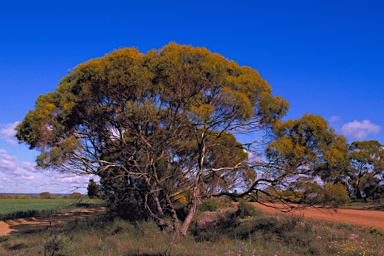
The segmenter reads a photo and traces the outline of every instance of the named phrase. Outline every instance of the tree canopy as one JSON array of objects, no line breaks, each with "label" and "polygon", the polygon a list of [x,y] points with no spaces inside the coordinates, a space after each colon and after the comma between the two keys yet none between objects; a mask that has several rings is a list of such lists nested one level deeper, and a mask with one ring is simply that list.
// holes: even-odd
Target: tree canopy
[{"label": "tree canopy", "polygon": [[296,120],[289,120],[285,122],[277,122],[273,128],[274,136],[273,140],[269,143],[266,149],[266,155],[268,162],[263,173],[267,183],[273,184],[268,189],[278,192],[282,189],[287,189],[293,191],[300,191],[300,199],[306,202],[306,194],[313,194],[313,188],[317,188],[318,184],[307,184],[317,179],[323,183],[332,182],[337,182],[341,174],[343,174],[348,165],[347,154],[348,156],[348,147],[345,138],[336,134],[334,130],[328,127],[328,123],[321,117],[313,114],[306,114]]},{"label": "tree canopy", "polygon": [[267,147],[267,157],[271,160],[274,165],[274,169],[283,173],[284,177],[295,175],[304,175],[317,176],[326,181],[333,180],[345,169],[348,164],[347,158],[348,150],[347,143],[344,137],[336,134],[334,130],[328,127],[328,123],[320,116],[310,114],[306,114],[298,120],[291,120],[275,125],[274,130],[276,137]]},{"label": "tree canopy", "polygon": [[[271,95],[271,88],[258,72],[249,67],[242,66],[204,48],[197,48],[170,43],[161,49],[144,54],[133,48],[120,49],[104,56],[81,64],[63,78],[55,91],[38,97],[34,110],[29,112],[17,129],[17,137],[42,153],[37,158],[38,165],[45,168],[55,168],[78,173],[99,175],[101,186],[110,203],[110,207],[117,212],[129,212],[133,205],[141,207],[143,214],[158,221],[160,225],[172,226],[176,232],[185,235],[198,206],[204,198],[228,192],[256,177],[249,154],[233,134],[269,129],[287,112],[288,104],[283,98]],[[174,200],[178,195],[188,195],[191,199],[183,225],[179,221]],[[168,222],[167,216],[171,216],[172,222]]]},{"label": "tree canopy", "polygon": [[350,191],[352,198],[360,200],[374,199],[378,199],[384,195],[384,186],[383,182],[384,174],[384,148],[378,141],[373,140],[369,141],[357,141],[352,143],[349,148],[350,154],[349,153],[350,165],[345,175],[344,174],[345,181]]}]

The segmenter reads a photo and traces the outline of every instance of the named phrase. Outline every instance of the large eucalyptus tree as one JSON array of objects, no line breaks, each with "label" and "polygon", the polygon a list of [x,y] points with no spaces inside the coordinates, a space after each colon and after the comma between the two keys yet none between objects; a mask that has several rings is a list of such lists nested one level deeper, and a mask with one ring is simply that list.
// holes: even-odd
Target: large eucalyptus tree
[{"label": "large eucalyptus tree", "polygon": [[[287,112],[288,104],[283,98],[271,96],[271,88],[255,69],[242,66],[204,48],[197,48],[171,43],[160,50],[153,50],[144,54],[133,48],[120,49],[104,56],[81,64],[63,78],[55,91],[38,97],[34,111],[29,112],[17,128],[17,138],[41,152],[37,159],[37,164],[44,168],[52,168],[80,174],[93,174],[99,176],[102,189],[107,198],[112,210],[132,219],[139,215],[153,218],[161,225],[171,226],[177,234],[185,235],[199,205],[204,198],[231,192],[249,183],[255,189],[256,179],[255,164],[246,150],[233,134],[246,133],[268,129]],[[184,222],[180,222],[175,206],[175,200],[181,195],[189,195],[190,202]]]}]

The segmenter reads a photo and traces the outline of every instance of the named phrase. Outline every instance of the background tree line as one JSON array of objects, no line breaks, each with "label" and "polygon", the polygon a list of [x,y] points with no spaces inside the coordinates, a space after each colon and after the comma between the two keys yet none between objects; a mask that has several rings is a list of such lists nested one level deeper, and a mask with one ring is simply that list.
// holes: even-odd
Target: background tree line
[{"label": "background tree line", "polygon": [[85,196],[78,192],[73,192],[70,194],[66,195],[62,195],[52,194],[49,192],[42,192],[38,194],[40,195],[27,194],[23,195],[25,194],[0,194],[0,199],[77,199],[84,198]]}]

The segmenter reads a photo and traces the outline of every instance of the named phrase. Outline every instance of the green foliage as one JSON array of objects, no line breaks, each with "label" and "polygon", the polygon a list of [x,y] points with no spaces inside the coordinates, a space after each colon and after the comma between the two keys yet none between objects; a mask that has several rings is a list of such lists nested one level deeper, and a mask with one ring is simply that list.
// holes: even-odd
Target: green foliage
[{"label": "green foliage", "polygon": [[56,234],[52,234],[45,240],[43,244],[44,250],[44,256],[55,256],[62,255],[61,253],[65,248],[67,238],[62,234],[58,233]]},{"label": "green foliage", "polygon": [[227,197],[221,197],[216,200],[216,202],[219,208],[228,208],[233,206],[233,200]]},{"label": "green foliage", "polygon": [[306,204],[312,205],[325,204],[327,203],[327,201],[323,201],[324,197],[322,196],[323,194],[323,188],[316,182],[311,182],[305,181],[303,182],[297,182],[297,188],[302,190],[303,191],[302,196],[302,202]]},{"label": "green foliage", "polygon": [[348,191],[344,185],[340,184],[325,184],[321,194],[320,197],[320,202],[325,205],[330,205],[334,207],[337,207],[342,205],[346,205],[350,200],[348,193]]},{"label": "green foliage", "polygon": [[337,207],[344,205],[350,202],[348,191],[346,187],[340,183],[334,184],[327,183],[321,186],[316,182],[312,182],[305,179],[304,181],[300,180],[296,181],[295,185],[296,191],[290,189],[284,190],[278,193],[280,198],[287,202],[302,203],[312,205],[319,205]]},{"label": "green foliage", "polygon": [[382,191],[384,191],[384,186],[381,181],[384,174],[384,147],[377,141],[356,141],[351,144],[349,149],[350,165],[346,174],[344,177],[344,181],[348,186],[350,194],[354,200],[378,200],[383,196]]},{"label": "green foliage", "polygon": [[87,193],[88,197],[92,198],[96,198],[99,197],[99,193],[100,193],[99,189],[99,185],[92,179],[90,179],[89,182],[87,189]]},{"label": "green foliage", "polygon": [[289,120],[283,123],[280,123],[274,127],[274,132],[277,138],[268,145],[266,150],[267,156],[271,161],[275,163],[276,172],[277,176],[281,175],[287,181],[293,177],[302,174],[314,176],[320,176],[324,181],[333,180],[339,176],[341,170],[345,170],[348,164],[346,156],[348,152],[345,138],[337,135],[334,130],[329,128],[327,123],[322,117],[305,113],[299,120]]},{"label": "green foliage", "polygon": [[[275,139],[270,142],[266,150],[266,154],[271,164],[266,177],[276,183],[274,187],[275,191],[269,194],[269,198],[275,197],[278,200],[311,204],[330,204],[337,205],[344,204],[348,201],[345,197],[345,189],[338,185],[334,187],[327,187],[323,188],[314,182],[315,179],[320,179],[324,183],[336,184],[341,183],[346,184],[344,178],[349,166],[348,146],[344,137],[337,135],[333,129],[328,127],[328,124],[322,117],[310,114],[305,114],[300,119],[277,123],[274,128]],[[330,200],[324,199],[324,196],[333,196],[327,191],[331,189],[338,193]],[[279,187],[279,183],[284,185]]]},{"label": "green foliage", "polygon": [[289,188],[284,190],[278,191],[274,191],[271,193],[271,197],[277,200],[282,202],[297,203],[301,202],[304,196],[302,192],[300,191],[294,190],[293,188]]},{"label": "green foliage", "polygon": [[217,210],[218,208],[218,206],[216,202],[212,200],[207,200],[205,201],[200,205],[199,209],[201,212],[205,212],[209,211],[212,212]]},{"label": "green foliage", "polygon": [[238,204],[237,210],[234,215],[235,217],[244,218],[254,217],[258,217],[262,216],[262,213],[249,203],[243,200]]}]

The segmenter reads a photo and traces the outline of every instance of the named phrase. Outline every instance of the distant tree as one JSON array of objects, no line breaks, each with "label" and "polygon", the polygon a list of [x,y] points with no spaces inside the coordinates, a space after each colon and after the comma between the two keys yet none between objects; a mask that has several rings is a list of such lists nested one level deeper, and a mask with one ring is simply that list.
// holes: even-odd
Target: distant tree
[{"label": "distant tree", "polygon": [[[270,87],[257,71],[247,67],[243,67],[203,48],[197,48],[171,43],[163,48],[143,54],[134,48],[118,50],[101,58],[81,64],[63,78],[56,91],[38,97],[35,109],[29,112],[17,129],[17,138],[42,152],[37,159],[39,166],[100,176],[101,188],[107,199],[111,210],[136,218],[140,216],[155,219],[159,224],[173,227],[175,234],[185,235],[198,207],[206,198],[228,194],[234,195],[233,189],[248,186],[252,191],[258,188],[256,169],[261,163],[249,155],[251,142],[245,147],[236,140],[235,134],[269,130],[287,111],[288,105],[284,99],[272,96]],[[180,223],[174,206],[176,195],[191,195],[185,220]]]},{"label": "distant tree", "polygon": [[99,197],[99,185],[92,179],[90,179],[89,182],[87,189],[87,193],[88,197],[92,198],[96,198]]},{"label": "distant tree", "polygon": [[347,188],[343,185],[339,183],[337,184],[331,184],[327,183],[322,190],[320,196],[320,203],[324,205],[330,205],[334,207],[336,207],[347,204],[350,200],[350,197],[349,197]]},{"label": "distant tree", "polygon": [[67,197],[70,199],[79,199],[83,197],[84,196],[80,193],[78,192],[74,192],[72,193]]},{"label": "distant tree", "polygon": [[[265,178],[277,187],[277,191],[281,189],[299,190],[305,192],[301,194],[305,203],[311,197],[315,199],[319,188],[313,182],[314,179],[319,179],[325,182],[336,182],[346,169],[348,165],[348,149],[345,138],[336,134],[334,130],[328,127],[328,123],[320,116],[305,114],[302,118],[295,120],[289,120],[286,122],[280,123],[274,127],[275,138],[268,146],[266,150],[269,162],[264,173]],[[269,187],[270,191],[273,188]]]},{"label": "distant tree", "polygon": [[47,192],[41,192],[39,196],[44,199],[50,199],[54,198],[53,194],[52,196],[51,193]]},{"label": "distant tree", "polygon": [[379,196],[380,192],[380,188],[384,186],[383,178],[384,180],[384,149],[382,144],[374,140],[369,141],[357,141],[352,143],[349,148],[350,165],[347,173],[345,176],[345,183],[348,184],[349,190],[352,198],[356,200],[361,200],[374,199]]},{"label": "distant tree", "polygon": [[295,188],[299,191],[302,192],[302,197],[300,198],[300,202],[311,205],[314,205],[321,204],[321,198],[323,187],[311,178],[304,177],[304,178],[298,178],[295,184]]}]

